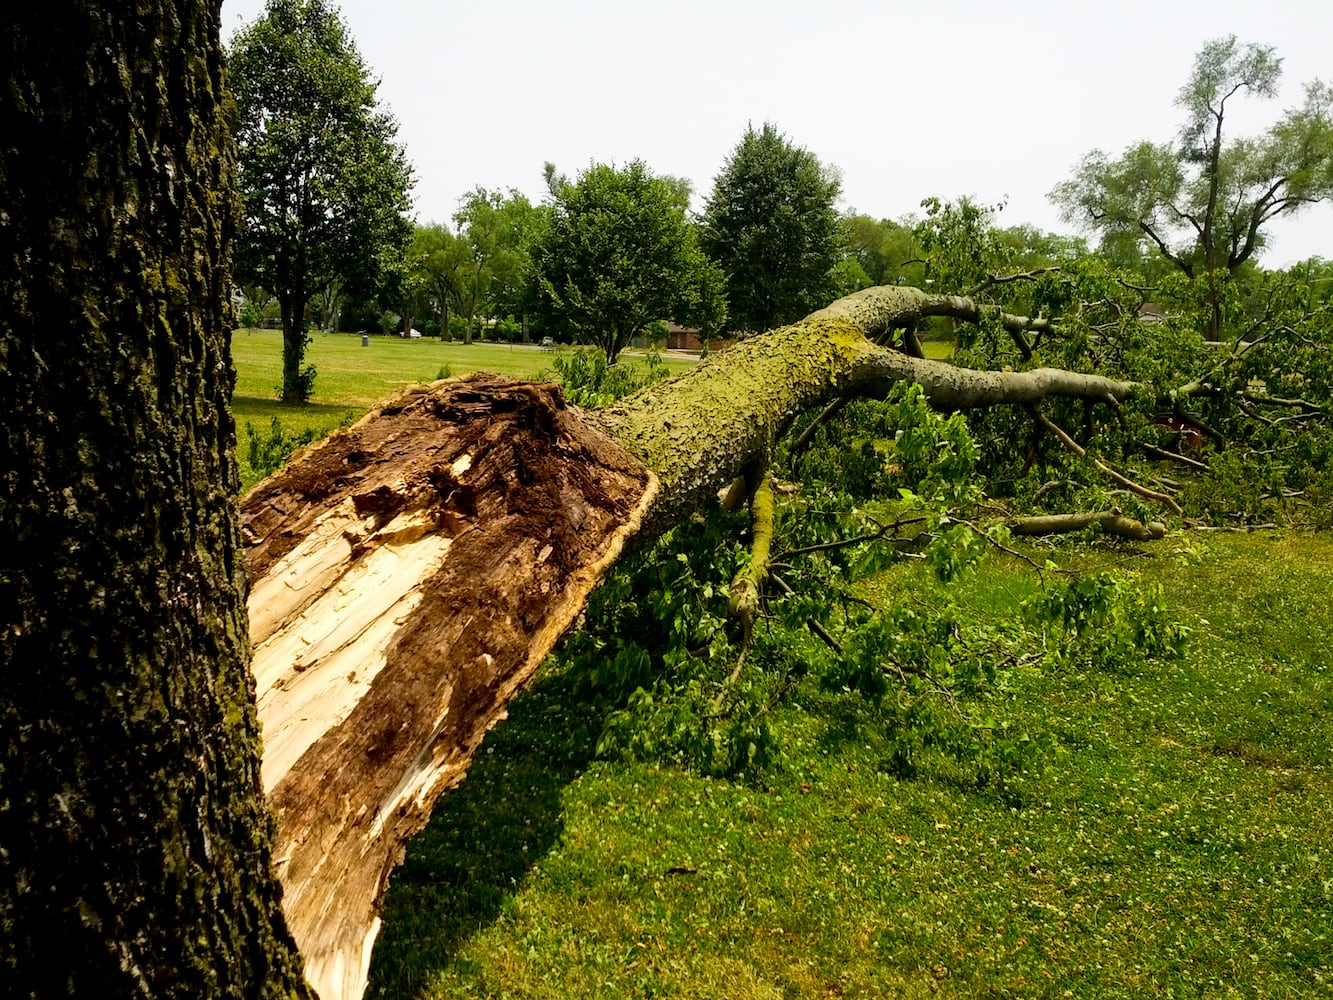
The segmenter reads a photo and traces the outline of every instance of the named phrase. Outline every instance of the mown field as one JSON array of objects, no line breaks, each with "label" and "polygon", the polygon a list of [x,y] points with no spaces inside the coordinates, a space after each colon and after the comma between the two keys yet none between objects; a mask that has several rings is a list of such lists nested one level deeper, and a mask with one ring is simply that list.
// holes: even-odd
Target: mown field
[{"label": "mown field", "polygon": [[[1232,997],[1333,997],[1333,608],[1333,538],[1319,535],[1179,533],[1141,547],[1070,543],[1031,551],[1069,568],[1115,568],[1163,586],[1166,607],[1192,630],[1186,658],[1176,663],[1093,672],[1014,670],[988,707],[991,716],[1041,747],[1002,783],[979,790],[942,762],[907,778],[896,775],[883,716],[859,698],[806,685],[777,714],[786,760],[757,785],[707,779],[673,768],[596,757],[602,718],[572,693],[574,680],[549,664],[492,733],[463,785],[445,797],[392,881],[368,996],[389,998]],[[537,378],[553,356],[530,348],[395,340],[316,336],[310,356],[320,373],[314,405],[298,409],[273,403],[280,354],[277,334],[238,332],[238,422],[328,429],[410,382],[478,369]],[[1008,615],[1037,586],[1030,568],[996,554],[959,586],[978,619]],[[934,584],[912,565],[878,577],[875,587],[929,602]]]},{"label": "mown field", "polygon": [[[1143,549],[1067,547],[1053,553],[1064,564],[1116,565],[1164,585],[1167,604],[1194,630],[1186,659],[1163,667],[1090,674],[1018,672],[991,710],[1046,746],[1001,790],[979,791],[955,781],[945,766],[904,781],[887,766],[887,737],[875,710],[846,695],[803,689],[779,717],[788,760],[759,787],[705,779],[673,769],[594,758],[600,719],[569,695],[568,678],[545,672],[492,734],[463,786],[444,798],[392,883],[370,997],[977,997],[1308,997],[1333,995],[1333,807],[1330,736],[1333,713],[1333,538],[1271,535],[1177,536]],[[977,615],[1004,613],[1034,587],[1027,568],[993,559],[965,587]],[[930,593],[914,568],[882,578],[882,586]]]},{"label": "mown field", "polygon": [[[531,345],[445,343],[439,340],[373,336],[364,348],[359,335],[314,333],[305,360],[318,370],[312,401],[302,406],[283,405],[278,400],[281,378],[281,332],[272,330],[241,330],[233,333],[232,352],[238,376],[233,407],[237,427],[243,486],[248,487],[259,478],[249,467],[247,423],[257,434],[268,435],[275,417],[288,435],[311,431],[321,436],[358,416],[406,385],[482,370],[521,379],[555,378],[552,364],[557,354]],[[695,363],[693,358],[671,354],[663,356],[670,369],[681,370]],[[642,356],[629,350],[622,356],[633,362]],[[560,354],[573,349],[562,345]]]}]

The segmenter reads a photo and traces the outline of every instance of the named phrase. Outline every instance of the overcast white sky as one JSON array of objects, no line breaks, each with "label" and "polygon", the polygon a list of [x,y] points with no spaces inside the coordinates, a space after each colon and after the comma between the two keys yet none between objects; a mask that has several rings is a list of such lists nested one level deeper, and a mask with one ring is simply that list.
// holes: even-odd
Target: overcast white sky
[{"label": "overcast white sky", "polygon": [[[1283,91],[1277,102],[1250,101],[1237,109],[1234,134],[1259,130],[1281,109],[1298,103],[1306,80],[1333,79],[1333,0],[806,0],[470,0],[344,0],[340,8],[364,57],[381,80],[379,95],[401,123],[399,136],[416,168],[415,199],[419,221],[449,221],[461,195],[476,186],[518,189],[539,200],[542,163],[549,159],[571,175],[591,163],[644,159],[653,170],[692,179],[697,211],[747,124],[773,121],[788,137],[843,172],[843,207],[890,219],[916,212],[923,197],[971,195],[986,203],[1008,200],[999,222],[1069,232],[1045,196],[1095,146],[1117,153],[1139,139],[1168,140],[1180,122],[1173,100],[1203,42],[1224,35],[1275,46],[1284,63]],[[1277,267],[1316,254],[1333,258],[1333,206],[1321,205],[1277,226],[1263,263]],[[224,39],[262,12],[265,0],[224,0]]]}]

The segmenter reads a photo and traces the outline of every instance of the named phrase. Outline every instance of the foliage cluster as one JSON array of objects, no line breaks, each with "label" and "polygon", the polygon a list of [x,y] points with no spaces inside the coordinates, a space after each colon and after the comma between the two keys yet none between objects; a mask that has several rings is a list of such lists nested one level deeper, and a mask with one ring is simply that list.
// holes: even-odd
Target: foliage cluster
[{"label": "foliage cluster", "polygon": [[720,270],[702,251],[676,189],[637,159],[622,169],[597,164],[582,172],[576,181],[556,187],[550,211],[543,216],[544,225],[532,244],[532,266],[538,311],[579,338],[600,348],[613,360],[635,335],[665,316],[696,324],[709,334],[720,326],[727,315]]},{"label": "foliage cluster", "polygon": [[[1036,596],[1016,618],[993,620],[965,612],[958,593],[988,548],[1008,543],[1004,529],[984,530],[966,517],[982,494],[976,467],[979,453],[962,418],[932,413],[915,385],[882,402],[861,401],[818,429],[810,449],[781,459],[776,471],[799,478],[801,489],[781,504],[771,586],[761,620],[748,638],[727,614],[732,579],[745,564],[744,514],[715,514],[682,524],[651,548],[625,559],[590,600],[585,627],[568,639],[558,655],[579,696],[600,706],[606,718],[596,747],[603,754],[686,766],[704,773],[764,782],[782,765],[784,749],[771,721],[776,708],[812,687],[869,705],[893,740],[894,772],[910,776],[924,759],[947,758],[963,780],[978,787],[1003,784],[1029,765],[1041,741],[997,723],[992,708],[1014,668],[1125,670],[1148,659],[1180,657],[1185,633],[1164,611],[1157,593],[1116,577],[1067,580],[1043,567]],[[914,593],[885,592],[874,583],[895,566],[918,562],[929,568],[935,583]]]},{"label": "foliage cluster", "polygon": [[577,350],[556,358],[552,365],[560,377],[566,397],[576,405],[593,408],[607,405],[650,383],[668,377],[671,371],[658,353],[647,353],[642,366],[623,359],[609,364],[605,353],[598,348]]},{"label": "foliage cluster", "polygon": [[1333,195],[1333,88],[1316,81],[1306,85],[1304,104],[1286,111],[1262,136],[1238,139],[1225,133],[1231,100],[1246,96],[1270,99],[1276,96],[1282,61],[1271,47],[1241,43],[1231,36],[1209,42],[1197,55],[1193,71],[1176,99],[1185,116],[1175,142],[1143,142],[1130,147],[1115,161],[1099,149],[1088,154],[1072,179],[1058,186],[1052,194],[1071,221],[1092,226],[1114,253],[1136,255],[1145,247],[1191,279],[1221,269],[1233,275],[1262,248],[1266,223]]},{"label": "foliage cluster", "polygon": [[281,468],[295,451],[324,436],[322,432],[313,428],[294,430],[285,427],[278,417],[273,416],[266,433],[257,430],[254,424],[248,422],[243,426],[246,442],[244,463],[256,480],[269,476]]},{"label": "foliage cluster", "polygon": [[835,270],[843,256],[839,218],[835,205],[841,190],[840,177],[809,151],[795,145],[767,121],[758,131],[751,125],[724,164],[702,214],[700,240],[704,251],[719,262],[725,274],[730,329],[761,332],[796,321],[837,297]]},{"label": "foliage cluster", "polygon": [[[1284,272],[1214,271],[1193,279],[1179,272],[1162,272],[1151,286],[1142,274],[1118,268],[1099,255],[1081,255],[1071,246],[1017,247],[993,226],[991,211],[966,203],[932,203],[917,231],[925,268],[953,287],[970,287],[1008,311],[1038,319],[1029,332],[1014,334],[992,316],[953,332],[958,364],[992,370],[1048,366],[1100,374],[1139,383],[1143,390],[1120,408],[1051,401],[1041,410],[1093,456],[1182,504],[1190,516],[1212,522],[1325,524],[1329,521],[1327,462],[1333,437],[1328,419],[1333,390],[1333,312],[1327,299],[1327,266],[1317,260]],[[1020,510],[1118,509],[1137,517],[1156,516],[1160,507],[1106,477],[1018,409],[993,408],[971,417],[991,495]],[[1216,328],[1223,339],[1209,342],[1200,333]]]}]

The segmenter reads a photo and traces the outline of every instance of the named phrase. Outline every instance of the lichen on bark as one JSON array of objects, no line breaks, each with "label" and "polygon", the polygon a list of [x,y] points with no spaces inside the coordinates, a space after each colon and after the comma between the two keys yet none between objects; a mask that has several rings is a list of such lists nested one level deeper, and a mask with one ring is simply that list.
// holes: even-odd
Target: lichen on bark
[{"label": "lichen on bark", "polygon": [[[673,380],[651,385],[591,417],[661,477],[662,491],[649,525],[663,526],[700,505],[725,484],[742,475],[748,463],[765,457],[792,420],[804,411],[839,396],[883,396],[899,382],[918,382],[937,409],[960,409],[1037,400],[1053,394],[1102,400],[1126,398],[1134,389],[1133,384],[1053,369],[1012,372],[975,371],[882,348],[871,339],[929,316],[942,315],[975,318],[989,309],[966,298],[930,294],[914,288],[892,286],[867,289],[839,300],[798,323],[746,339]],[[1004,321],[1019,324],[1023,317],[1009,317]]]}]

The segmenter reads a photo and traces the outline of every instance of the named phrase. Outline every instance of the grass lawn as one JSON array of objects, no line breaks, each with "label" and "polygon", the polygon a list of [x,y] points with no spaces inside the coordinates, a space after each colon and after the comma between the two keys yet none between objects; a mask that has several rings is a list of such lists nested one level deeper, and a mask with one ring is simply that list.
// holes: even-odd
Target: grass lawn
[{"label": "grass lawn", "polygon": [[[267,435],[275,417],[287,433],[313,432],[319,437],[356,417],[406,385],[478,371],[486,371],[521,379],[555,378],[552,363],[555,355],[534,345],[503,345],[479,342],[468,346],[431,339],[408,340],[396,337],[372,336],[368,347],[362,347],[360,335],[314,333],[305,359],[317,369],[314,397],[305,405],[286,405],[277,401],[281,382],[282,343],[280,330],[238,330],[233,334],[232,353],[238,376],[233,405],[238,431],[243,483],[247,488],[257,478],[247,466],[247,424]],[[695,358],[672,354],[663,357],[673,372],[693,366]],[[621,357],[632,361],[641,357],[640,352],[626,350]],[[574,350],[562,345],[561,352]]]},{"label": "grass lawn", "polygon": [[[1170,538],[1144,549],[1062,548],[1054,556],[1064,564],[1124,565],[1166,587],[1166,602],[1195,632],[1186,660],[1148,670],[1016,674],[992,707],[997,717],[1055,745],[1003,792],[963,786],[944,768],[900,780],[885,765],[887,742],[875,710],[836,693],[804,689],[779,721],[790,758],[764,788],[701,778],[668,768],[593,759],[600,719],[570,695],[566,677],[546,671],[492,733],[462,787],[444,798],[392,883],[369,997],[742,997],[1333,997],[1333,608],[1333,538],[1218,535]],[[964,585],[979,610],[1010,607],[1033,588],[1027,573],[996,558]],[[881,585],[930,591],[911,568],[885,576]]]}]

